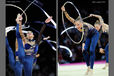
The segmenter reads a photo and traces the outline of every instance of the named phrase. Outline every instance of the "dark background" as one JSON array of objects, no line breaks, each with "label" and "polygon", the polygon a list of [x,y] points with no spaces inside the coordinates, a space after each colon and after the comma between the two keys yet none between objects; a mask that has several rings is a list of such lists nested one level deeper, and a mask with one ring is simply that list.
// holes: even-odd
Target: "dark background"
[{"label": "dark background", "polygon": [[[39,47],[39,51],[37,52],[41,55],[40,56],[37,60],[37,64],[33,70],[33,76],[56,76],[56,52],[53,50],[51,48],[48,43],[44,41]],[[44,22],[47,17],[45,15],[39,8],[32,4],[27,10],[26,12],[28,19],[27,24],[26,22],[26,26],[29,25],[33,28],[39,31],[40,31],[40,30],[42,26],[42,24],[38,24],[33,22],[35,21],[39,21]],[[6,27],[9,26],[16,26],[16,24],[15,20],[18,13],[23,13],[18,9],[13,7],[7,6],[6,7]],[[51,17],[52,15],[55,22],[56,14],[56,1],[54,0],[41,0],[39,1],[43,4],[42,7]],[[12,4],[16,5],[20,7],[24,10],[24,9],[31,3],[26,0],[6,0],[7,5],[8,4]],[[52,40],[56,41],[56,30],[49,27],[46,27],[46,28],[43,34],[46,36],[50,36],[51,37],[50,40]],[[12,31],[8,33],[8,37],[9,43],[14,52],[15,52],[15,40],[16,36],[15,35],[15,31]],[[14,73],[9,66],[8,54],[6,51],[6,75],[9,76],[14,76]],[[30,30],[34,32],[35,37],[36,39],[38,35],[39,34],[30,29],[26,29],[29,30]],[[24,15],[23,17],[23,23],[25,20]],[[32,1],[34,0],[29,0]]]},{"label": "dark background", "polygon": [[[67,37],[65,33],[64,35],[60,36],[61,31],[64,30],[62,23],[61,16],[61,6],[68,0],[58,0],[58,24],[59,40],[59,44],[65,45],[71,49],[73,53],[73,57],[72,58],[66,57],[64,52],[63,51],[62,53],[63,49],[59,49],[59,59],[60,63],[71,62],[84,62],[81,50],[81,44],[77,45],[76,45],[70,41],[68,37]],[[39,50],[40,56],[38,59],[37,63],[40,67],[40,69],[35,70],[34,68],[33,72],[33,76],[38,76],[36,75],[43,76],[48,76],[52,74],[52,76],[56,74],[56,54],[46,42],[45,42],[40,46]],[[68,1],[72,1],[76,6],[80,12],[82,17],[83,18],[87,16],[92,13],[101,15],[103,17],[104,21],[104,22],[108,24],[108,0],[99,0],[101,1],[95,0],[97,1],[89,0],[70,0]],[[42,25],[40,24],[36,24],[32,22],[35,21],[43,21],[47,18],[41,10],[34,5],[31,5],[27,11],[26,11],[28,18],[28,23],[25,25],[30,24],[31,24],[32,27],[38,30],[40,30],[40,29]],[[21,13],[20,10],[17,9],[12,7],[6,7],[6,26],[15,26],[16,24],[15,19],[16,17],[19,12]],[[39,0],[43,3],[43,7],[42,7],[48,14],[53,16],[54,22],[56,18],[56,1],[54,0]],[[30,2],[28,2],[25,0],[20,1],[18,0],[7,0],[6,3],[14,4],[21,7],[23,9],[24,9],[28,6]],[[14,51],[15,49],[15,31],[13,31],[8,33],[8,39],[11,46]],[[56,38],[55,30],[47,27],[45,31],[44,30],[44,35],[46,36],[50,35],[51,36],[51,40],[55,40]],[[68,12],[73,18],[77,18],[77,14],[73,7],[71,5],[67,5],[66,7]],[[6,54],[6,65],[7,71],[6,69],[7,75],[8,76],[12,76],[13,72],[10,68],[8,64],[8,54]],[[96,60],[103,60],[104,54],[100,54],[97,50],[99,49],[96,49]],[[101,37],[102,45],[104,48],[107,42],[107,36],[104,34],[102,38]],[[84,20],[92,24],[98,19],[95,18],[91,18],[86,20]],[[72,26],[72,24],[66,19],[65,18],[65,22]],[[74,34],[76,30],[74,30],[74,33],[70,34],[73,37]],[[79,40],[80,40],[80,38],[76,37],[75,38]],[[66,60],[62,62],[61,62],[62,60]],[[37,37],[36,33],[35,36],[36,37]],[[28,30],[30,30],[29,28]]]},{"label": "dark background", "polygon": [[[58,0],[58,11],[59,17],[58,15],[59,20],[58,24],[59,36],[59,43],[60,45],[64,45],[70,48],[73,54],[73,57],[69,58],[71,57],[68,57],[69,53],[67,52],[65,52],[67,51],[63,49],[59,49],[59,55],[58,53],[59,58],[59,62],[60,64],[67,63],[71,63],[82,62],[84,61],[82,53],[82,49],[81,51],[82,48],[81,43],[77,45],[72,42],[65,33],[62,35],[59,34],[64,30],[62,22],[62,19],[61,8],[66,1],[70,1],[74,3],[74,4],[78,9],[82,17],[83,18],[89,16],[91,14],[97,14],[102,16],[104,20],[104,22],[108,24],[108,0]],[[78,13],[77,12],[71,4],[67,4],[65,7],[66,11],[70,14],[69,15],[75,19],[78,17]],[[68,32],[72,38],[73,40],[78,41],[80,40],[81,34],[82,33],[80,33],[75,29],[70,29],[72,30],[68,30]],[[106,34],[102,34],[101,39],[100,39],[102,43],[102,44],[103,49],[108,41],[108,35]],[[96,60],[104,60],[105,58],[105,54],[100,54],[99,51],[98,46],[96,49]],[[85,20],[84,21],[89,23],[93,25],[94,24],[96,20],[98,20],[97,18],[91,17],[93,18],[89,18]],[[66,19],[64,15],[65,21],[65,23],[67,28],[71,26],[73,26],[73,24]]]}]

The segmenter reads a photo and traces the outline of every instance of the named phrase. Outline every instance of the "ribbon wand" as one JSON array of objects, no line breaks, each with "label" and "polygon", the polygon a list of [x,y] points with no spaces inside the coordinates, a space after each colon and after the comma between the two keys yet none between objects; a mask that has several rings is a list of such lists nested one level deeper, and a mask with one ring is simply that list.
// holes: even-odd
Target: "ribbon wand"
[{"label": "ribbon wand", "polygon": [[[42,10],[45,15],[49,18],[50,17],[48,13],[37,4],[33,3],[33,4]],[[54,20],[52,18],[51,21],[52,23],[55,27],[56,29],[56,24]],[[26,0],[29,2],[32,2],[28,0]],[[38,3],[38,2],[37,1],[37,3]]]},{"label": "ribbon wand", "polygon": [[24,12],[37,0],[33,0],[26,8],[21,15],[23,15]]}]

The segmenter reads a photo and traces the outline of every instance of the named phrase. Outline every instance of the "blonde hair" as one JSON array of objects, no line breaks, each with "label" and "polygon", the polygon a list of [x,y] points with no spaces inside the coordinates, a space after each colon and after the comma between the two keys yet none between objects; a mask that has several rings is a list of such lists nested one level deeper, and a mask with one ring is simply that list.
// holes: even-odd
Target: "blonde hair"
[{"label": "blonde hair", "polygon": [[32,31],[28,31],[28,33],[34,33]]},{"label": "blonde hair", "polygon": [[102,26],[102,31],[105,32],[109,32],[109,26],[108,25],[104,23],[100,23],[100,21],[98,20],[94,23],[96,24],[100,24],[98,25]]},{"label": "blonde hair", "polygon": [[103,25],[102,23],[102,31],[105,32],[109,32],[109,25],[108,25],[104,23]]},{"label": "blonde hair", "polygon": [[101,25],[99,20],[98,20],[94,23],[97,24]]}]

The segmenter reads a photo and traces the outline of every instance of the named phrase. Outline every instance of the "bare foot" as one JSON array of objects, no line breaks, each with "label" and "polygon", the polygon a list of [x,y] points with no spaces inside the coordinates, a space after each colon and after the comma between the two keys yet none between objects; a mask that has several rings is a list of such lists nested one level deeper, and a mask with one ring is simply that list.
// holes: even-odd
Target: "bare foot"
[{"label": "bare foot", "polygon": [[93,69],[90,69],[88,76],[89,74],[89,76],[93,76]]},{"label": "bare foot", "polygon": [[105,70],[109,65],[107,62],[104,67],[101,69],[104,69]]},{"label": "bare foot", "polygon": [[90,66],[89,65],[85,74],[85,75],[89,75],[88,74],[90,70]]}]

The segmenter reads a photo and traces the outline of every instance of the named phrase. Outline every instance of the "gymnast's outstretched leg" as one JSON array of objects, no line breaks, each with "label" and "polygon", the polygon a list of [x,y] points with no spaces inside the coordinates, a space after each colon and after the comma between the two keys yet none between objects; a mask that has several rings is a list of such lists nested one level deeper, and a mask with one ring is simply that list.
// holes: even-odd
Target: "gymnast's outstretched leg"
[{"label": "gymnast's outstretched leg", "polygon": [[87,70],[86,75],[87,75],[90,69],[90,60],[89,55],[87,50],[88,50],[90,43],[90,38],[87,38],[85,44],[83,54],[83,56],[87,66]]},{"label": "gymnast's outstretched leg", "polygon": [[25,53],[22,40],[19,30],[19,26],[20,28],[19,24],[17,24],[16,29],[16,35],[18,43],[18,52],[19,56],[18,54],[20,62],[24,65],[24,72],[25,76],[32,76],[32,72],[33,60],[34,58],[30,56],[25,55]]},{"label": "gymnast's outstretched leg", "polygon": [[95,50],[97,43],[99,39],[99,32],[98,32],[92,37],[90,47],[90,74],[93,74],[93,69],[95,57]]},{"label": "gymnast's outstretched leg", "polygon": [[10,46],[8,40],[6,36],[6,46],[9,56],[8,55],[10,67],[14,70],[15,66],[14,67],[15,63],[15,59],[14,56],[13,51]]},{"label": "gymnast's outstretched leg", "polygon": [[16,29],[16,36],[18,43],[18,47],[19,59],[22,60],[23,58],[24,56],[25,58],[25,54],[23,44],[22,39],[20,35],[19,28],[19,24],[17,24]]},{"label": "gymnast's outstretched leg", "polygon": [[102,68],[105,69],[108,67],[109,63],[109,45],[108,42],[105,48],[105,50],[106,62],[105,67]]},{"label": "gymnast's outstretched leg", "polygon": [[105,53],[106,59],[106,63],[109,63],[109,55],[108,57],[109,53],[109,44],[107,44],[105,48]]},{"label": "gymnast's outstretched leg", "polygon": [[14,57],[13,51],[10,46],[8,40],[6,36],[6,47],[9,55],[8,59],[9,57],[9,62],[10,66],[14,72],[15,74],[15,76],[22,76],[22,71],[23,67],[21,63],[19,62],[21,61],[16,61]]}]

